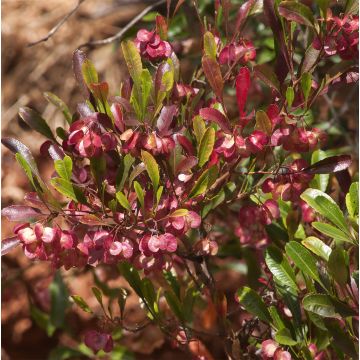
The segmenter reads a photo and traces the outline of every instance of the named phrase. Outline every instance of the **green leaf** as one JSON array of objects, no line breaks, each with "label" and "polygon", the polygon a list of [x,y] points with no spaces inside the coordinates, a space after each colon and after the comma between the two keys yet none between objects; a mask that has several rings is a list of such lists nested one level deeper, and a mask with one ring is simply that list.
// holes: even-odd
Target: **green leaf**
[{"label": "green leaf", "polygon": [[70,181],[60,178],[52,178],[50,181],[51,185],[60,193],[65,196],[75,201],[75,202],[79,202],[84,204],[86,203],[86,199],[84,195],[79,188],[73,185]]},{"label": "green leaf", "polygon": [[141,102],[142,118],[143,120],[145,116],[147,111],[147,106],[149,99],[150,93],[152,89],[153,83],[152,77],[148,69],[143,69],[141,75]]},{"label": "green leaf", "polygon": [[179,320],[183,322],[185,319],[182,310],[181,304],[179,300],[176,296],[172,291],[165,291],[164,293],[167,303],[172,311],[179,319]]},{"label": "green leaf", "polygon": [[349,272],[349,265],[346,256],[346,251],[340,248],[341,247],[337,247],[332,250],[328,263],[328,269],[330,274],[339,285],[345,287],[349,280],[350,275]]},{"label": "green leaf", "polygon": [[287,329],[287,328],[283,328],[276,332],[276,333],[274,337],[275,341],[282,345],[293,346],[297,344],[298,342],[299,341],[294,340],[291,334],[290,330]]},{"label": "green leaf", "polygon": [[206,169],[201,175],[197,181],[194,185],[190,192],[188,196],[189,198],[193,198],[202,194],[206,191],[209,183],[209,169]]},{"label": "green leaf", "polygon": [[158,165],[155,159],[151,154],[144,150],[141,150],[141,156],[142,160],[144,163],[148,174],[150,179],[151,179],[155,193],[156,193],[157,190],[159,185],[160,178]]},{"label": "green leaf", "polygon": [[93,313],[93,312],[89,306],[86,302],[81,296],[77,295],[70,295],[71,298],[76,304],[78,306],[85,312],[89,313]]},{"label": "green leaf", "polygon": [[201,139],[200,143],[198,156],[199,160],[199,167],[201,167],[208,161],[213,150],[214,145],[215,141],[215,132],[214,128],[210,127],[205,131],[205,132]]},{"label": "green leaf", "polygon": [[54,333],[56,329],[56,328],[51,322],[48,314],[42,311],[35,306],[31,304],[30,307],[30,314],[32,318],[40,328],[47,332],[47,334],[50,338]]},{"label": "green leaf", "polygon": [[239,289],[237,293],[240,304],[250,313],[258,317],[262,321],[267,323],[271,323],[272,321],[269,311],[262,299],[255,291],[247,287],[243,287],[242,289]]},{"label": "green leaf", "polygon": [[50,92],[46,92],[43,94],[47,101],[55,106],[62,112],[68,124],[71,124],[72,122],[72,117],[69,109],[67,105],[58,97],[54,94]]},{"label": "green leaf", "polygon": [[[329,174],[316,174],[311,182],[311,186],[325,192],[328,184],[329,178]],[[311,164],[314,164],[328,157],[325,151],[319,149],[315,151],[314,151],[311,158]]]},{"label": "green leaf", "polygon": [[337,228],[327,223],[317,222],[313,222],[312,225],[315,229],[326,235],[334,239],[345,242],[353,243],[353,242],[349,236]]},{"label": "green leaf", "polygon": [[163,190],[163,186],[160,186],[157,191],[156,194],[156,207],[159,203],[162,195]]},{"label": "green leaf", "polygon": [[[129,154],[126,154],[123,159],[122,168],[118,170],[123,170],[117,174],[117,190],[122,190],[125,183],[128,177],[129,171],[135,160],[136,159]],[[129,180],[130,186],[132,181],[130,182]]]},{"label": "green leaf", "polygon": [[354,217],[359,214],[359,183],[355,182],[351,184],[348,194],[346,196],[346,204],[348,212],[351,217]]},{"label": "green leaf", "polygon": [[144,208],[144,191],[141,186],[137,181],[134,181],[134,188],[137,195],[137,197],[139,201],[142,208]]},{"label": "green leaf", "polygon": [[328,261],[331,253],[331,248],[322,241],[316,237],[310,236],[303,240],[302,239],[302,244],[308,249],[318,256],[320,257],[326,261]]},{"label": "green leaf", "polygon": [[333,199],[328,195],[319,190],[310,188],[302,193],[301,198],[311,207],[316,211],[329,220],[341,230],[349,235],[348,227],[342,212],[339,207]]},{"label": "green leaf", "polygon": [[180,286],[177,279],[172,273],[171,271],[163,271],[164,276],[166,280],[171,287],[175,295],[180,299]]},{"label": "green leaf", "polygon": [[104,309],[102,293],[97,287],[92,287],[91,289],[94,295],[104,312],[105,314],[105,309]]},{"label": "green leaf", "polygon": [[268,309],[274,324],[276,329],[280,330],[281,329],[285,328],[286,326],[284,322],[280,316],[278,311],[276,307],[272,305]]},{"label": "green leaf", "polygon": [[206,130],[205,122],[204,121],[200,115],[198,115],[194,117],[193,122],[194,133],[198,144],[200,144],[200,142]]},{"label": "green leaf", "polygon": [[204,34],[204,52],[207,57],[208,55],[208,57],[216,60],[217,48],[215,39],[212,33],[208,31]]},{"label": "green leaf", "polygon": [[298,289],[296,283],[295,275],[293,270],[287,260],[279,249],[274,246],[271,246],[266,249],[265,260],[266,264],[273,275],[277,280],[279,282],[284,285],[288,286],[297,292]]},{"label": "green leaf", "polygon": [[89,59],[85,59],[82,65],[81,71],[82,71],[83,78],[88,87],[93,83],[98,83],[99,81],[97,72],[93,64]]},{"label": "green leaf", "polygon": [[265,84],[272,88],[276,90],[280,93],[280,85],[276,75],[273,70],[269,65],[265,64],[260,64],[262,65],[257,65],[254,67],[254,71],[257,77],[261,79]]},{"label": "green leaf", "polygon": [[47,360],[64,360],[78,358],[82,356],[82,352],[72,348],[64,346],[59,346],[51,350],[51,351]]},{"label": "green leaf", "polygon": [[65,312],[69,304],[68,299],[68,291],[66,286],[62,278],[60,271],[58,270],[55,274],[54,279],[49,287],[51,302],[50,321],[56,328],[60,328],[64,327],[65,323]]},{"label": "green leaf", "polygon": [[297,267],[307,275],[308,275],[313,279],[322,284],[317,271],[316,262],[315,258],[311,254],[306,248],[299,243],[295,241],[291,241],[285,245],[285,249],[287,254],[293,261]]},{"label": "green leaf", "polygon": [[23,107],[19,109],[19,116],[33,129],[52,141],[56,142],[56,140],[50,128],[44,119],[43,119],[39,113],[32,109],[28,107]]},{"label": "green leaf", "polygon": [[262,110],[260,110],[256,112],[256,120],[255,129],[259,130],[263,132],[268,135],[271,135],[272,133],[272,124],[266,112]]},{"label": "green leaf", "polygon": [[310,8],[303,4],[299,2],[295,1],[282,1],[278,6],[278,10],[279,14],[288,20],[293,21],[297,23],[311,27],[314,27],[314,19],[313,14]]},{"label": "green leaf", "polygon": [[61,160],[55,160],[54,163],[55,169],[57,173],[61,178],[66,180],[69,181],[71,180],[72,172],[73,165],[72,160],[68,155],[64,155],[66,156]]},{"label": "green leaf", "polygon": [[126,262],[121,262],[118,266],[121,273],[129,284],[139,297],[143,297],[142,287],[142,283],[138,272],[133,266]]},{"label": "green leaf", "polygon": [[129,202],[125,195],[120,191],[116,193],[116,198],[117,200],[123,208],[129,211],[131,211],[131,207]]},{"label": "green leaf", "polygon": [[180,209],[182,208],[178,209],[174,211],[170,214],[169,213],[168,217],[179,217],[186,216],[188,214],[189,210],[187,209]]},{"label": "green leaf", "polygon": [[293,103],[295,97],[294,93],[294,89],[292,87],[288,87],[286,91],[286,99],[289,107],[291,107]]},{"label": "green leaf", "polygon": [[310,94],[312,81],[312,78],[310,73],[306,72],[307,73],[302,74],[301,79],[300,81],[302,90],[305,100],[306,104]]},{"label": "green leaf", "polygon": [[333,303],[328,295],[322,294],[309,294],[304,297],[303,302],[304,309],[311,312],[316,314],[322,317],[336,317],[337,315],[334,304]]},{"label": "green leaf", "polygon": [[140,55],[133,41],[131,40],[126,40],[121,43],[121,46],[124,58],[127,65],[128,69],[130,75],[133,80],[136,87],[140,88],[141,84],[141,76],[143,68],[142,69],[142,64]]}]

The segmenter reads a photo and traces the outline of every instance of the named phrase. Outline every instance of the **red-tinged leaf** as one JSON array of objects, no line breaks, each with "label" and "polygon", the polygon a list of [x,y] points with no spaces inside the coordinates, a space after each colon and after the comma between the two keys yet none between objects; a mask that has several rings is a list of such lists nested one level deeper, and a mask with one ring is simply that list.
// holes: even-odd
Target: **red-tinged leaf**
[{"label": "red-tinged leaf", "polygon": [[189,139],[186,136],[182,135],[177,135],[176,140],[177,138],[177,142],[181,145],[188,155],[193,156],[195,155],[195,151],[193,146]]},{"label": "red-tinged leaf", "polygon": [[85,61],[87,58],[84,52],[80,50],[77,49],[73,54],[72,65],[75,78],[78,83],[83,94],[85,98],[88,98],[90,93],[89,92],[88,88],[84,80],[82,72],[82,66]]},{"label": "red-tinged leaf", "polygon": [[164,136],[169,135],[169,128],[171,124],[173,119],[177,112],[177,108],[175,104],[170,106],[164,106],[161,111],[159,117],[157,121],[157,129],[159,130],[159,134],[160,136]]},{"label": "red-tinged leaf", "polygon": [[63,151],[57,144],[52,143],[49,145],[48,152],[50,156],[53,160],[61,160],[64,158],[65,154]]},{"label": "red-tinged leaf", "polygon": [[312,68],[318,59],[319,53],[320,55],[320,50],[315,49],[311,44],[306,51],[301,65],[301,70],[300,72],[301,74],[309,72]]},{"label": "red-tinged leaf", "polygon": [[30,151],[24,144],[17,140],[13,138],[3,138],[1,141],[4,146],[5,146],[11,151],[15,154],[19,152],[26,161],[30,167],[32,171],[36,176],[40,177],[40,173],[39,172],[34,158],[31,152]]},{"label": "red-tinged leaf", "polygon": [[240,118],[244,117],[245,113],[245,107],[250,86],[250,72],[248,68],[246,67],[242,67],[239,72],[237,76],[235,81],[236,91],[237,102],[239,111]]},{"label": "red-tinged leaf", "polygon": [[214,92],[217,97],[221,100],[222,98],[223,88],[224,84],[220,68],[220,66],[216,60],[207,56],[203,56],[202,61],[202,66],[205,76]]},{"label": "red-tinged leaf", "polygon": [[92,115],[94,112],[86,102],[81,102],[77,104],[77,112],[79,113],[80,117],[86,117]]},{"label": "red-tinged leaf", "polygon": [[38,209],[33,208],[29,206],[19,205],[12,205],[5,208],[1,210],[1,215],[6,217],[9,221],[29,222],[33,222],[42,218],[47,215],[41,213]]},{"label": "red-tinged leaf", "polygon": [[20,241],[16,236],[8,238],[2,240],[1,243],[1,256],[5,255],[15,248],[19,245],[20,245]]},{"label": "red-tinged leaf", "polygon": [[107,99],[109,91],[109,86],[107,82],[103,82],[99,83],[92,83],[91,82],[90,87],[93,93],[96,98],[102,101],[104,101]]},{"label": "red-tinged leaf", "polygon": [[167,40],[168,32],[168,28],[167,23],[164,17],[160,15],[157,15],[156,18],[156,31],[162,40]]},{"label": "red-tinged leaf", "polygon": [[262,110],[260,110],[256,112],[256,122],[255,129],[260,130],[266,134],[270,136],[272,133],[272,124],[267,113]]},{"label": "red-tinged leaf", "polygon": [[193,167],[197,165],[198,161],[198,159],[194,156],[190,156],[186,157],[182,160],[179,163],[176,168],[176,174],[183,173],[188,171],[192,169]]},{"label": "red-tinged leaf", "polygon": [[231,128],[231,126],[228,120],[225,115],[218,110],[213,108],[202,108],[204,109],[200,109],[199,113],[202,118],[208,121],[210,121],[214,122],[219,125],[222,130],[226,133],[230,134],[232,133]]},{"label": "red-tinged leaf", "polygon": [[314,26],[314,19],[313,14],[310,8],[300,2],[296,1],[282,1],[278,7],[279,14],[288,20],[296,22],[296,23],[312,27]]},{"label": "red-tinged leaf", "polygon": [[266,84],[270,87],[276,90],[280,93],[280,85],[276,75],[269,66],[265,64],[261,64],[254,67],[255,75],[259,78]]},{"label": "red-tinged leaf", "polygon": [[44,211],[44,212],[48,211],[48,209],[42,200],[41,200],[36,192],[30,192],[26,194],[25,193],[24,199],[25,203],[31,205],[31,206]]},{"label": "red-tinged leaf", "polygon": [[347,155],[341,155],[329,157],[317,162],[310,166],[300,171],[309,174],[328,174],[342,171],[348,168],[352,164],[351,156]]},{"label": "red-tinged leaf", "polygon": [[111,111],[113,115],[116,128],[122,133],[125,131],[125,124],[124,122],[122,109],[121,105],[117,103],[113,103],[111,107]]},{"label": "red-tinged leaf", "polygon": [[348,193],[352,182],[352,179],[348,169],[341,171],[335,173],[335,176],[338,182],[343,193],[346,194]]},{"label": "red-tinged leaf", "polygon": [[244,3],[241,6],[238,11],[236,22],[236,30],[237,32],[241,30],[242,27],[246,21],[250,12],[254,6],[256,2],[256,0],[249,0]]},{"label": "red-tinged leaf", "polygon": [[19,109],[19,114],[22,119],[33,129],[51,140],[56,141],[54,136],[50,128],[46,122],[37,111],[27,107],[23,107]]},{"label": "red-tinged leaf", "polygon": [[92,214],[83,214],[85,215],[78,216],[77,219],[80,223],[92,226],[109,226],[109,223],[104,220],[103,220]]}]

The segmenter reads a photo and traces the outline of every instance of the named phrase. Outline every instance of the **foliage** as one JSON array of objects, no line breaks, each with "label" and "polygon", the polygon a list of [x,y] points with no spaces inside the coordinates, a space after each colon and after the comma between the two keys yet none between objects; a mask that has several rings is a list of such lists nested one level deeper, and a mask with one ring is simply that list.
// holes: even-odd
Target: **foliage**
[{"label": "foliage", "polygon": [[[327,130],[326,124],[316,121],[316,106],[323,96],[339,87],[354,86],[357,62],[358,18],[349,0],[344,10],[329,7],[329,2],[318,1],[310,6],[294,1],[249,0],[241,5],[235,1],[200,1],[195,8],[203,35],[201,53],[192,57],[193,68],[191,80],[182,75],[180,64],[191,56],[177,44],[190,32],[182,23],[185,17],[181,0],[168,18],[156,14],[156,27],[138,30],[136,37],[124,40],[120,46],[129,73],[116,96],[110,97],[108,84],[101,79],[90,59],[80,50],[74,51],[73,64],[75,76],[85,97],[73,114],[55,94],[45,93],[45,98],[61,110],[68,125],[54,131],[34,109],[22,108],[18,113],[27,124],[47,138],[39,151],[53,160],[55,175],[50,179],[42,179],[32,154],[25,145],[12,138],[3,138],[2,143],[14,153],[35,191],[26,195],[26,205],[13,205],[2,210],[2,215],[15,222],[14,236],[2,242],[4,254],[21,244],[26,256],[33,260],[48,261],[56,268],[68,269],[110,265],[122,276],[140,299],[148,318],[179,346],[200,357],[211,358],[205,346],[209,337],[224,342],[223,354],[232,359],[260,356],[277,359],[357,358],[358,280],[358,184],[354,175],[352,184],[341,180],[350,176],[351,157],[336,145],[336,135]],[[121,346],[115,344],[117,330],[126,328],[126,301],[130,290],[110,287],[98,280],[92,290],[103,311],[102,326],[86,333],[84,343],[96,354],[111,352],[113,358],[132,358]],[[32,306],[32,317],[51,336],[56,329],[65,327],[64,314],[69,305],[66,287],[58,271],[50,288],[52,306],[49,315]],[[247,264],[247,284],[234,294],[223,293],[216,281],[216,272],[223,270],[216,260],[223,259]],[[89,352],[80,346],[76,348],[57,348],[51,357],[65,359]],[[266,24],[266,30],[252,40],[246,39],[244,29],[255,28],[259,21]],[[217,332],[201,327],[201,313],[215,308],[211,327]],[[73,293],[71,300],[84,311],[96,316],[86,300]],[[339,185],[338,195],[331,192],[334,173]],[[111,301],[108,309],[104,304],[105,297]],[[119,303],[116,315],[111,304]],[[240,312],[243,320],[233,319]],[[193,341],[201,345],[194,350]]]}]

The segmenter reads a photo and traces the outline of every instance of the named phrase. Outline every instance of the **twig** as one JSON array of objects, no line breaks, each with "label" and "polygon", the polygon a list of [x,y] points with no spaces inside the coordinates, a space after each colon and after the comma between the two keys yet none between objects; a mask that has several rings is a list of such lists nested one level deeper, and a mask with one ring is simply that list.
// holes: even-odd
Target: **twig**
[{"label": "twig", "polygon": [[113,42],[122,38],[123,35],[134,25],[142,19],[142,17],[155,8],[165,3],[167,1],[165,0],[159,0],[153,4],[148,6],[140,13],[135,17],[124,27],[117,33],[114,35],[105,39],[88,42],[79,46],[78,49],[80,49],[86,47],[92,47],[101,45],[105,45]]},{"label": "twig", "polygon": [[36,45],[42,42],[45,42],[56,33],[65,22],[77,11],[80,6],[85,0],[78,0],[78,2],[76,6],[67,14],[50,30],[46,36],[34,42],[29,43],[27,46],[27,47],[31,47]]}]

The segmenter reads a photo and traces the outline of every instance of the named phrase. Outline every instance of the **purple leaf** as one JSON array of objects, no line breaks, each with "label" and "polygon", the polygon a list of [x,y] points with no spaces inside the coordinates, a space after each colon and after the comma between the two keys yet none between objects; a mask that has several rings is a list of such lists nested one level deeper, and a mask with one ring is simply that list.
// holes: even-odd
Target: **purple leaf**
[{"label": "purple leaf", "polygon": [[236,78],[235,82],[236,90],[236,95],[239,112],[240,118],[244,117],[245,113],[244,109],[246,104],[248,93],[250,86],[250,72],[248,68],[246,67],[242,67],[239,72],[239,73]]},{"label": "purple leaf", "polygon": [[89,98],[90,93],[89,92],[88,88],[84,80],[82,72],[82,66],[86,59],[87,59],[86,54],[82,51],[78,49],[74,51],[73,56],[72,62],[74,75],[76,80],[78,83],[83,94],[85,98]]},{"label": "purple leaf", "polygon": [[20,244],[20,240],[16,237],[18,236],[14,236],[12,237],[3,239],[1,242],[1,256],[5,255],[15,248]]},{"label": "purple leaf", "polygon": [[18,222],[23,221],[30,222],[34,220],[37,220],[47,215],[41,213],[38,209],[33,208],[29,206],[17,205],[12,205],[5,208],[1,210],[1,215],[6,217],[9,221],[16,221],[14,222],[20,221]]},{"label": "purple leaf", "polygon": [[260,65],[256,65],[254,68],[255,73],[257,77],[261,79],[265,84],[272,88],[276,90],[280,93],[280,85],[278,79],[276,75],[271,68],[271,67],[266,64],[262,64]]},{"label": "purple leaf", "polygon": [[207,56],[203,56],[202,61],[202,66],[205,76],[209,83],[215,94],[220,100],[222,99],[222,95],[223,89],[224,84],[220,68],[220,66],[216,60]]},{"label": "purple leaf", "polygon": [[352,164],[351,156],[347,155],[341,155],[337,156],[332,156],[315,163],[312,165],[302,170],[301,172],[305,172],[308,174],[328,174],[342,171],[348,168]]},{"label": "purple leaf", "polygon": [[189,157],[185,157],[178,165],[176,169],[176,174],[177,174],[189,171],[191,169],[198,164],[198,159],[194,156],[187,156]]},{"label": "purple leaf", "polygon": [[314,19],[313,14],[309,7],[299,2],[295,1],[282,1],[278,7],[279,15],[284,17],[289,21],[293,21],[299,24],[305,25],[310,27],[314,27]]},{"label": "purple leaf", "polygon": [[40,175],[34,158],[31,152],[30,151],[24,144],[17,140],[13,138],[3,138],[1,141],[4,146],[5,146],[11,151],[15,154],[20,153],[29,165],[31,169],[36,176],[40,177]]},{"label": "purple leaf", "polygon": [[208,121],[210,121],[214,122],[219,125],[222,130],[226,133],[230,134],[232,133],[228,119],[218,110],[213,108],[202,108],[204,109],[200,109],[199,113],[201,117]]},{"label": "purple leaf", "polygon": [[77,105],[77,110],[81,117],[85,117],[89,116],[93,114],[93,112],[87,103],[83,102],[82,102]]},{"label": "purple leaf", "polygon": [[241,6],[238,11],[236,22],[236,31],[240,31],[243,25],[247,19],[250,12],[254,6],[256,2],[256,0],[249,0],[244,3]]},{"label": "purple leaf", "polygon": [[64,158],[65,154],[61,148],[56,144],[53,144],[53,143],[49,145],[48,151],[50,155],[53,160],[61,160]]},{"label": "purple leaf", "polygon": [[159,135],[164,136],[169,135],[169,131],[168,131],[173,119],[177,112],[177,108],[175,104],[170,106],[164,106],[161,111],[159,117],[157,121],[157,128],[159,131]]}]

